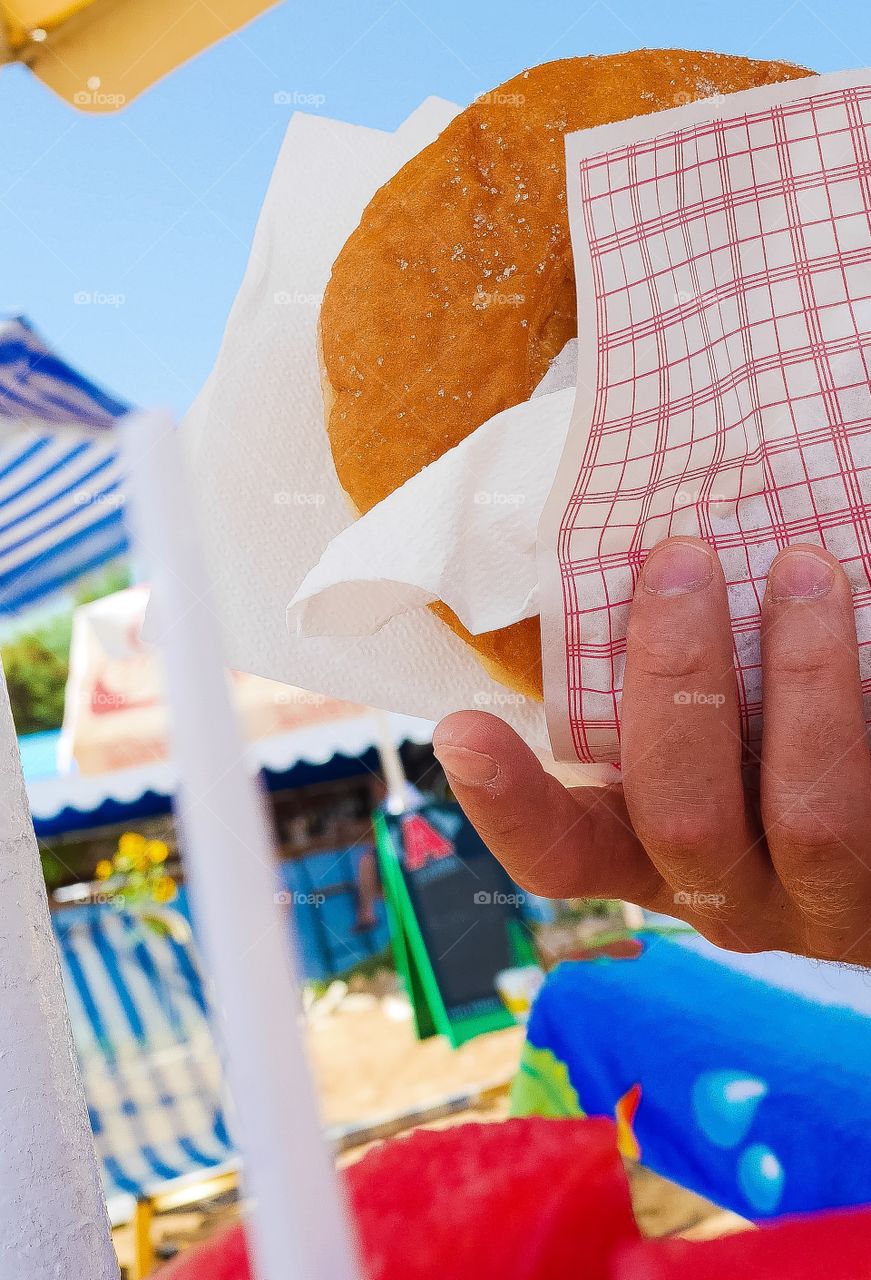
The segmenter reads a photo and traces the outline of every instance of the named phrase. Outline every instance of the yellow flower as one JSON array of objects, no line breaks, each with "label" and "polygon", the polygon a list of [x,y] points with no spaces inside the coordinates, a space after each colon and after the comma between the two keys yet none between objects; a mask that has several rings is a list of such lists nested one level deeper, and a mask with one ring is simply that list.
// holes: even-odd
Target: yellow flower
[{"label": "yellow flower", "polygon": [[118,845],[118,851],[120,855],[134,859],[141,855],[145,848],[147,843],[144,836],[136,832],[126,832],[120,837]]},{"label": "yellow flower", "polygon": [[113,864],[110,860],[102,859],[98,863],[95,869],[96,878],[100,880],[106,880],[112,876],[114,869]]},{"label": "yellow flower", "polygon": [[146,853],[149,860],[152,864],[157,865],[164,863],[167,859],[169,855],[169,849],[165,842],[158,840],[150,840],[146,846]]},{"label": "yellow flower", "polygon": [[157,882],[152,893],[156,902],[163,903],[167,903],[172,901],[176,896],[176,885],[170,876],[162,876]]}]

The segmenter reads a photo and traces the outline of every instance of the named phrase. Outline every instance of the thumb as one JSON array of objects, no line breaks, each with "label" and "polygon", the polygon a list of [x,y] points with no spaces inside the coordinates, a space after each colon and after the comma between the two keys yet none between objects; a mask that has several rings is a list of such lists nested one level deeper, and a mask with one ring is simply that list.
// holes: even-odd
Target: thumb
[{"label": "thumb", "polygon": [[460,805],[486,844],[520,886],[545,897],[615,897],[648,903],[663,884],[632,830],[619,787],[567,789],[545,771],[539,760],[513,729],[490,713],[466,710],[442,719],[433,736],[433,747]]}]

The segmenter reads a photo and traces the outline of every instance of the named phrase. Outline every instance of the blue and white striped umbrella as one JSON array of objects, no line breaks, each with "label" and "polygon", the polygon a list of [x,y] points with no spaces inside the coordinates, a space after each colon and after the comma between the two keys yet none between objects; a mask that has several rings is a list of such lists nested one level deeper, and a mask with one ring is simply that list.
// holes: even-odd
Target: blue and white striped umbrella
[{"label": "blue and white striped umbrella", "polygon": [[93,435],[54,428],[86,428],[100,433],[131,408],[104,392],[54,355],[27,321],[20,317],[0,322],[0,615],[10,615],[38,602],[87,572],[127,551],[120,468],[111,433]]}]

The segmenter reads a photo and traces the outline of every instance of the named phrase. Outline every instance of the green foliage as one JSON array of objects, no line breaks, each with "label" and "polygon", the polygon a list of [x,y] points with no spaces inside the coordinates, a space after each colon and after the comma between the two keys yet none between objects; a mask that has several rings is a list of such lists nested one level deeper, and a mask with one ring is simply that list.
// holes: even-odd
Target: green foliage
[{"label": "green foliage", "polygon": [[551,1118],[584,1116],[576,1090],[570,1078],[567,1064],[547,1048],[540,1048],[527,1041],[522,1050],[519,1070],[512,1085],[511,1102],[511,1116],[535,1115]]},{"label": "green foliage", "polygon": [[64,691],[68,668],[67,659],[55,653],[38,633],[22,636],[2,647],[2,662],[17,732],[23,734],[59,728],[63,720]]},{"label": "green foliage", "polygon": [[125,559],[111,563],[106,567],[79,580],[73,591],[73,601],[76,606],[88,603],[129,587],[132,581],[129,564]]},{"label": "green foliage", "polygon": [[42,847],[40,851],[43,872],[47,887],[50,891],[63,884],[68,875],[68,870],[60,858],[50,850]]},{"label": "green foliage", "polygon": [[338,979],[350,984],[356,979],[372,979],[384,971],[395,971],[395,965],[392,948],[389,946],[378,954],[368,957],[355,963],[347,969],[334,976],[327,979],[316,979],[308,980],[305,985],[318,998],[325,994],[332,982]]},{"label": "green foliage", "polygon": [[81,581],[63,609],[45,619],[32,629],[18,631],[0,647],[0,651],[17,732],[25,734],[60,728],[63,718],[65,684],[67,678],[72,626],[72,608],[125,588],[130,582],[129,569],[125,562],[119,562]]}]

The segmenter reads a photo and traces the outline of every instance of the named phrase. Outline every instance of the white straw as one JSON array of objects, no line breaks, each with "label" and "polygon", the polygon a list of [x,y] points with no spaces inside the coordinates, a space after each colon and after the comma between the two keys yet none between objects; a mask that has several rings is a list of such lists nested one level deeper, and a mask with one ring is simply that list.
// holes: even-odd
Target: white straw
[{"label": "white straw", "polygon": [[290,954],[285,911],[278,906],[277,864],[265,804],[245,767],[243,743],[229,697],[215,613],[194,526],[193,503],[173,422],[167,414],[147,412],[125,421],[121,431],[136,549],[150,575],[158,646],[163,655],[174,752],[181,781],[176,813],[195,920],[219,1011],[248,1194],[253,1198],[252,1244],[258,1280],[351,1280],[357,1273],[332,1158],[324,1142],[302,1035],[298,987]]}]

